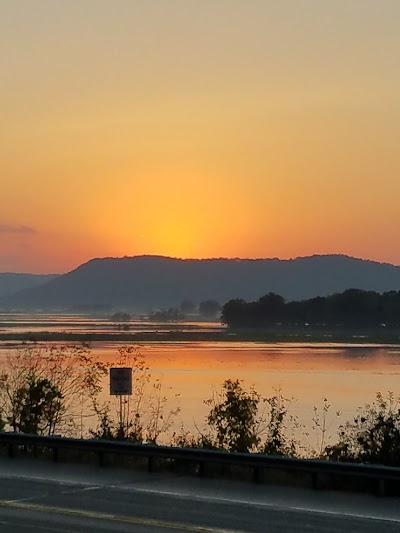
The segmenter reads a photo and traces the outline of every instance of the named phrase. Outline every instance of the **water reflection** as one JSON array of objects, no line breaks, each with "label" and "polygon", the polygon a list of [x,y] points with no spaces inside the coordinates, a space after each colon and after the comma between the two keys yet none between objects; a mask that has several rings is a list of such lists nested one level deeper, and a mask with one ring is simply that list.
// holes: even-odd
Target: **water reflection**
[{"label": "water reflection", "polygon": [[[235,343],[154,343],[141,344],[139,348],[144,355],[154,377],[162,379],[166,387],[171,387],[171,393],[180,393],[182,412],[177,427],[181,421],[187,429],[193,429],[203,423],[208,410],[203,401],[211,396],[213,387],[217,389],[226,378],[242,379],[247,386],[253,385],[265,397],[270,396],[281,386],[284,396],[295,399],[290,410],[311,433],[313,406],[322,407],[322,398],[327,398],[332,407],[332,414],[330,431],[334,434],[339,423],[353,416],[357,407],[373,401],[376,392],[392,391],[396,394],[400,392],[399,366],[400,362],[399,346],[356,346],[349,347],[328,345],[308,346],[310,345]],[[117,348],[117,344],[97,343],[93,347],[105,359],[112,361]],[[340,419],[333,415],[336,410],[342,413]]]},{"label": "water reflection", "polygon": [[[254,385],[257,391],[265,397],[271,396],[276,388],[281,387],[285,397],[295,397],[291,409],[312,435],[313,406],[322,407],[322,398],[327,398],[332,407],[332,413],[339,410],[342,414],[340,420],[332,415],[330,431],[334,435],[338,424],[353,416],[357,407],[373,401],[376,393],[391,391],[396,395],[400,393],[400,345],[311,343],[283,343],[267,344],[251,342],[147,342],[138,344],[140,352],[145,356],[153,378],[162,379],[165,392],[171,396],[171,402],[176,393],[180,394],[181,415],[174,426],[177,430],[182,422],[187,429],[194,430],[196,425],[202,427],[208,408],[203,401],[211,396],[213,387],[218,389],[225,379],[242,379],[246,386]],[[111,326],[105,319],[51,315],[34,316],[8,315],[8,321],[4,321],[5,315],[0,315],[0,330],[7,328],[13,331],[32,330],[33,324],[39,329],[50,323],[57,331],[67,331],[70,327],[74,332],[102,331]],[[91,348],[104,360],[112,362],[117,360],[118,342],[91,342]],[[159,324],[137,321],[133,326],[148,332],[147,328],[162,328]],[[219,328],[219,324],[185,323],[186,328]],[[2,344],[1,354],[11,353],[15,345],[10,341]],[[108,398],[108,383],[106,379],[103,384],[103,399]],[[170,330],[172,325],[162,325]]]},{"label": "water reflection", "polygon": [[145,318],[132,320],[126,323],[119,323],[107,317],[90,317],[83,315],[38,314],[20,314],[0,313],[0,333],[25,333],[54,332],[77,333],[85,334],[90,333],[116,333],[129,331],[133,333],[139,333],[152,332],[163,333],[178,330],[184,332],[194,331],[199,333],[220,331],[225,329],[219,322],[193,321],[182,321],[178,323],[172,322],[168,323],[151,321]]}]

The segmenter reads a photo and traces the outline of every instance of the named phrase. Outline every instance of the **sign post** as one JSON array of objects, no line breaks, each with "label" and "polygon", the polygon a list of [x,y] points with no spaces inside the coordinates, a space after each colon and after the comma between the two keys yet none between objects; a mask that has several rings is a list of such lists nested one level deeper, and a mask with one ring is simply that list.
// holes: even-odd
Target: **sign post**
[{"label": "sign post", "polygon": [[[132,395],[132,368],[128,367],[115,367],[110,369],[110,395],[115,396],[119,396],[120,400],[119,425],[119,437],[123,439],[125,435],[125,417],[123,400],[123,396],[128,396]],[[128,406],[128,418],[129,416],[129,404]],[[126,401],[129,402],[129,397]]]}]

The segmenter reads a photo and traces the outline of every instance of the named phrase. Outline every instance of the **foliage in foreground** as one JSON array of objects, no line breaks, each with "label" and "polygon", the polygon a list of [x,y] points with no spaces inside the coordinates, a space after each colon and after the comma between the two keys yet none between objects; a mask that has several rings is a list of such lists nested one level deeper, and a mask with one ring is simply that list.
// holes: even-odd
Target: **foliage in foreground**
[{"label": "foliage in foreground", "polygon": [[173,436],[173,444],[179,446],[199,447],[223,450],[234,452],[261,452],[276,455],[282,455],[295,456],[298,444],[292,433],[294,418],[288,416],[288,400],[282,396],[280,389],[275,391],[275,395],[269,398],[264,398],[252,387],[248,391],[244,389],[241,381],[227,379],[222,385],[221,390],[213,392],[212,397],[204,402],[211,408],[206,419],[207,428],[196,437],[183,429]]},{"label": "foliage in foreground", "polygon": [[[289,401],[283,397],[279,389],[271,398],[263,398],[252,388],[246,392],[239,380],[225,380],[221,390],[205,402],[211,409],[207,417],[208,430],[195,437],[182,428],[180,433],[174,435],[173,444],[180,446],[201,447],[219,449],[235,452],[260,452],[272,455],[293,456],[299,455],[301,448],[299,441],[294,437],[294,430],[299,428],[297,419],[289,415],[288,410]],[[308,456],[330,460],[400,466],[400,399],[389,392],[386,397],[378,392],[374,402],[359,408],[355,418],[339,426],[338,441],[332,445],[328,445],[328,414],[330,407],[325,397],[321,413],[314,407],[313,427],[317,435],[317,450],[308,450]],[[338,411],[334,416],[341,416]]]},{"label": "foliage in foreground", "polygon": [[[165,394],[160,380],[152,380],[144,358],[135,347],[120,347],[118,366],[131,366],[135,393],[130,400],[123,399],[121,411],[118,399],[101,403],[98,398],[109,365],[98,360],[87,345],[67,346],[27,344],[9,354],[0,370],[0,430],[10,430],[41,435],[82,435],[86,417],[97,415],[98,426],[89,432],[93,438],[124,439],[139,443],[157,443],[161,435],[168,435],[181,408],[169,406],[170,395]],[[228,379],[205,403],[210,409],[206,419],[206,429],[193,435],[182,428],[179,434],[173,433],[172,445],[219,449],[234,452],[259,452],[276,455],[291,456],[299,455],[301,448],[294,435],[299,426],[296,418],[289,414],[290,400],[284,398],[279,388],[272,397],[264,398],[252,387],[247,391],[241,381]],[[313,428],[319,436],[317,450],[307,454],[331,460],[400,466],[400,399],[389,393],[385,396],[378,393],[373,403],[360,408],[353,419],[339,426],[338,439],[334,445],[328,445],[328,427],[327,418],[330,407],[325,398],[321,412],[314,407]]]},{"label": "foliage in foreground", "polygon": [[373,403],[358,409],[356,417],[352,420],[347,422],[339,427],[339,439],[337,443],[325,448],[325,456],[329,459],[333,460],[379,464],[391,466],[400,466],[400,398],[395,398],[393,393],[389,392],[386,397],[378,392]]},{"label": "foliage in foreground", "polygon": [[[102,403],[96,401],[94,407],[98,421],[97,428],[90,430],[90,435],[94,438],[113,440],[128,440],[133,443],[151,443],[156,444],[160,437],[170,430],[176,417],[180,411],[180,406],[169,408],[169,397],[165,394],[161,380],[152,380],[150,372],[144,357],[136,346],[123,346],[118,349],[119,358],[115,366],[131,368],[134,394],[130,397],[123,397],[121,400],[117,397]],[[176,401],[179,394],[173,395]]]},{"label": "foliage in foreground", "polygon": [[[152,380],[144,358],[135,346],[122,347],[118,350],[119,358],[115,366],[132,367],[134,394],[131,398],[124,397],[120,406],[119,399],[115,397],[108,401],[100,401],[100,395],[111,364],[99,360],[92,352],[88,345],[46,345],[30,343],[8,353],[0,369],[0,430],[9,430],[40,435],[84,436],[87,432],[88,420],[96,416],[98,423],[96,428],[88,431],[93,438],[117,439],[128,439],[133,442],[149,442],[156,443],[160,436],[170,430],[175,417],[180,411],[180,407],[168,408],[169,397],[165,394],[161,380]],[[178,395],[174,395],[175,401]]]},{"label": "foliage in foreground", "polygon": [[40,345],[34,344],[25,344],[7,355],[0,371],[0,405],[4,429],[42,435],[66,434],[71,436],[83,431],[84,420],[92,414],[91,408],[94,400],[101,390],[101,382],[107,371],[107,367],[92,354],[90,349],[86,344],[72,346]]},{"label": "foliage in foreground", "polygon": [[207,419],[208,425],[215,433],[215,440],[218,448],[238,452],[248,452],[257,449],[261,440],[260,434],[264,420],[263,416],[259,414],[259,405],[261,397],[252,387],[249,392],[244,390],[239,380],[227,380],[223,383],[221,392],[215,392],[212,398],[204,402],[211,407]]}]

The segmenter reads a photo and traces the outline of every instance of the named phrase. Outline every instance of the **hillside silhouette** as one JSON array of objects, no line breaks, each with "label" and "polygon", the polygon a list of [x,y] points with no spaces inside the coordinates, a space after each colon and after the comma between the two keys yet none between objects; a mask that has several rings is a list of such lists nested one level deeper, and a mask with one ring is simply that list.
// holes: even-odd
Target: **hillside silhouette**
[{"label": "hillside silhouette", "polygon": [[57,275],[50,274],[46,275],[42,275],[19,273],[0,273],[0,298],[14,293],[21,290],[34,287],[45,284],[47,282],[57,277]]},{"label": "hillside silhouette", "polygon": [[73,310],[110,307],[141,312],[177,305],[184,300],[198,302],[209,299],[216,300],[222,304],[234,298],[242,298],[246,300],[256,300],[260,295],[272,292],[279,294],[287,300],[300,300],[327,295],[353,288],[381,292],[400,289],[400,267],[341,255],[315,256],[287,260],[273,259],[208,259],[200,260],[171,258],[159,256],[144,256],[94,259],[65,274],[37,287],[26,289],[0,299],[0,307],[19,310]]}]

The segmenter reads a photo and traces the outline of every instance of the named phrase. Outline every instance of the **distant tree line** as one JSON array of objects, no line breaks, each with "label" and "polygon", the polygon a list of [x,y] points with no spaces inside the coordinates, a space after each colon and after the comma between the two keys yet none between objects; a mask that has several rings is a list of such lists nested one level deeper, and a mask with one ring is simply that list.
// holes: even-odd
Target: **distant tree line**
[{"label": "distant tree line", "polygon": [[279,324],[290,325],[298,325],[348,327],[372,327],[381,326],[396,327],[400,326],[400,291],[391,291],[381,294],[377,292],[357,289],[351,289],[325,297],[317,297],[307,300],[286,302],[282,296],[274,293],[267,294],[256,301],[248,302],[242,299],[231,300],[222,307],[221,321],[231,327],[266,327]]},{"label": "distant tree line", "polygon": [[217,318],[221,310],[221,306],[216,300],[205,300],[199,303],[198,305],[190,300],[183,300],[179,306],[180,307],[171,307],[166,309],[162,309],[151,313],[149,316],[149,320],[164,322],[170,322],[186,320],[190,318],[198,317],[202,319],[213,320]]},{"label": "distant tree line", "polygon": [[110,318],[111,321],[120,322],[128,322],[131,320],[131,316],[129,313],[123,312],[115,312]]}]

